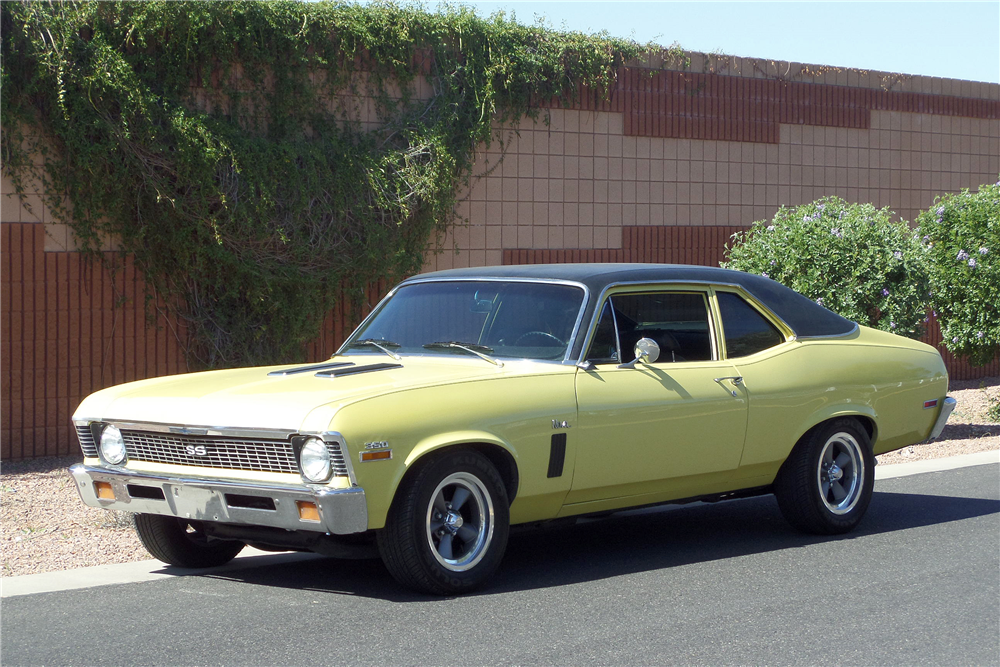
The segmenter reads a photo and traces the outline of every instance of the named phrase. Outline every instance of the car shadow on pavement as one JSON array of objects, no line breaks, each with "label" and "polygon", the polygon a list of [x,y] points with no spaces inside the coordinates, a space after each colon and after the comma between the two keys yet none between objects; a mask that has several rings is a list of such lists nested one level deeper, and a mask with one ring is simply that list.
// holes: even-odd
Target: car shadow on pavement
[{"label": "car shadow on pavement", "polygon": [[[1000,513],[1000,500],[876,491],[865,519],[856,531],[842,536],[815,536],[794,531],[783,519],[773,496],[686,506],[667,506],[627,511],[598,518],[582,518],[577,523],[513,529],[503,563],[491,584],[473,595],[486,596],[586,582],[679,566],[859,538]],[[407,591],[396,583],[378,560],[341,560],[329,558],[303,558],[276,565],[202,571],[191,575],[322,593],[368,597],[397,602],[424,601],[436,598]]]}]

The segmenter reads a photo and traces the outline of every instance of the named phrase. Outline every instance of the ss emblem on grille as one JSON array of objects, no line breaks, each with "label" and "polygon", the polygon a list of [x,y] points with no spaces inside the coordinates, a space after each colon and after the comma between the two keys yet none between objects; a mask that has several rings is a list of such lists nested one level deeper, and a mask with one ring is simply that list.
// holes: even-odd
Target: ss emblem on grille
[{"label": "ss emblem on grille", "polygon": [[206,446],[202,445],[195,446],[193,445],[187,445],[185,448],[185,454],[189,456],[207,456],[208,452]]}]

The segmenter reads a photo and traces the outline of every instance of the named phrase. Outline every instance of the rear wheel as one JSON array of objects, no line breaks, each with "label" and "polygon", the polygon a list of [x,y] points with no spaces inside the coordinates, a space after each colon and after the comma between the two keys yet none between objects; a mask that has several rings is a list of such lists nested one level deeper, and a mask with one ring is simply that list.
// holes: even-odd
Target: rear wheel
[{"label": "rear wheel", "polygon": [[168,564],[188,568],[199,568],[219,566],[231,561],[244,547],[243,542],[224,540],[210,540],[204,533],[199,522],[186,520],[168,516],[136,513],[133,518],[135,529],[142,544],[152,556]]},{"label": "rear wheel", "polygon": [[792,525],[804,531],[819,534],[838,534],[850,531],[860,522],[870,502],[874,480],[874,458],[869,437],[864,428],[854,419],[842,418],[818,427],[799,442],[783,466],[775,482],[774,491],[783,515]]},{"label": "rear wheel", "polygon": [[445,595],[468,592],[482,585],[498,567],[506,547],[509,519],[508,500],[503,482],[492,463],[476,451],[463,450],[447,453],[423,465],[402,486],[387,517],[385,528],[378,533],[379,552],[388,570],[403,585],[422,592]]}]

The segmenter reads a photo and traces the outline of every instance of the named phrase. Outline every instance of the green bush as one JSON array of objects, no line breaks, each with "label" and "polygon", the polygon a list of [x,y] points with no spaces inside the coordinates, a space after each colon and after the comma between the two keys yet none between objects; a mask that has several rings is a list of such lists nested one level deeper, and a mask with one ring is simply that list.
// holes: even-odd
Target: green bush
[{"label": "green bush", "polygon": [[931,302],[940,323],[945,344],[953,354],[967,356],[974,365],[987,365],[1000,351],[1000,221],[1000,183],[993,185],[982,185],[976,193],[967,190],[938,198],[933,206],[919,215],[917,220],[930,260]]},{"label": "green bush", "polygon": [[987,409],[987,419],[995,423],[1000,423],[1000,397],[992,400],[992,401]]},{"label": "green bush", "polygon": [[928,281],[925,250],[916,234],[903,221],[893,222],[888,208],[877,209],[870,204],[849,204],[837,197],[827,197],[811,203],[791,208],[781,207],[771,221],[755,221],[749,231],[735,234],[731,248],[727,243],[725,267],[766,276],[795,290],[842,316],[868,326],[915,338],[921,336],[926,316]]}]

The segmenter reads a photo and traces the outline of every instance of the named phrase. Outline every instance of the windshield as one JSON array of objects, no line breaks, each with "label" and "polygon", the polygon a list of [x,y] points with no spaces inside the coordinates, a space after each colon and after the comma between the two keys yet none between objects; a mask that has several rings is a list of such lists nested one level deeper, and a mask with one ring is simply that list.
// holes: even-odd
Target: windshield
[{"label": "windshield", "polygon": [[564,359],[583,301],[583,288],[568,285],[524,282],[476,281],[414,283],[401,287],[348,342],[342,352],[349,354],[384,354],[375,344],[399,354],[470,354],[469,350],[441,343],[455,343],[493,357],[557,360]]}]

